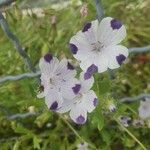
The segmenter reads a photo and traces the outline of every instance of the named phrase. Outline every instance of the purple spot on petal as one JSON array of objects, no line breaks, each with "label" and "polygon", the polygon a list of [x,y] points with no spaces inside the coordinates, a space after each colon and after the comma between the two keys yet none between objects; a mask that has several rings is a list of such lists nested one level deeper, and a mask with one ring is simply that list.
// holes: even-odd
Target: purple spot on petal
[{"label": "purple spot on petal", "polygon": [[116,59],[119,65],[120,65],[125,61],[126,57],[122,54],[118,55],[120,56],[116,56]]},{"label": "purple spot on petal", "polygon": [[87,23],[84,27],[82,31],[83,32],[89,31],[87,30],[91,28],[91,23]]},{"label": "purple spot on petal", "polygon": [[76,84],[72,89],[75,94],[78,94],[79,90],[80,92],[81,86],[80,84]]},{"label": "purple spot on petal", "polygon": [[74,66],[70,63],[68,61],[67,68],[70,70],[74,70]]},{"label": "purple spot on petal", "polygon": [[46,60],[49,64],[50,62],[53,58],[52,54],[49,54],[49,53],[44,56],[45,62]]},{"label": "purple spot on petal", "polygon": [[112,19],[111,21],[111,25],[112,29],[120,29],[122,25],[123,24],[119,21],[115,19]]},{"label": "purple spot on petal", "polygon": [[97,98],[94,98],[93,105],[96,107],[98,103],[98,102]]},{"label": "purple spot on petal", "polygon": [[86,80],[90,78],[91,78],[91,77],[94,73],[98,72],[98,67],[95,65],[93,64],[89,67],[88,68],[85,74],[84,75],[84,79]]},{"label": "purple spot on petal", "polygon": [[79,124],[84,124],[85,122],[85,118],[81,115],[76,119],[76,123]]},{"label": "purple spot on petal", "polygon": [[51,110],[55,111],[56,110],[58,106],[58,102],[56,100],[55,103],[54,101],[50,107]]},{"label": "purple spot on petal", "polygon": [[72,53],[75,54],[76,54],[78,50],[77,46],[71,43],[69,45]]},{"label": "purple spot on petal", "polygon": [[84,74],[84,78],[85,80],[90,79],[92,75],[89,73],[87,72]]}]

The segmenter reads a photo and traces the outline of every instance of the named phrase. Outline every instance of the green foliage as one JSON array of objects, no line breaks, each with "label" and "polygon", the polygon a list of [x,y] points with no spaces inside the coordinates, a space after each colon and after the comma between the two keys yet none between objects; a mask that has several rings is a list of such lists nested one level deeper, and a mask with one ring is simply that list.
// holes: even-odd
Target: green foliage
[{"label": "green foliage", "polygon": [[[83,126],[74,125],[65,115],[64,117],[81,137],[79,138],[68,124],[60,117],[58,115],[48,111],[44,104],[44,100],[40,100],[36,98],[37,90],[38,85],[36,79],[25,79],[18,81],[8,82],[0,85],[0,150],[34,150],[32,149],[39,150],[74,150],[78,144],[84,141],[90,143],[89,149],[95,149],[93,146],[98,149],[107,150],[123,150],[121,149],[128,150],[132,149],[139,150],[143,149],[139,143],[121,127],[116,120],[121,115],[126,115],[136,119],[138,118],[138,113],[137,111],[139,103],[137,101],[133,104],[120,104],[119,101],[120,97],[133,96],[142,93],[149,93],[150,74],[149,70],[150,66],[150,54],[143,54],[139,55],[131,54],[129,60],[126,64],[116,71],[116,79],[110,81],[108,73],[98,74],[95,75],[95,84],[93,88],[97,93],[99,100],[98,106],[94,112],[90,114],[87,123]],[[35,67],[38,68],[38,62],[41,56],[48,52],[50,52],[59,57],[64,57],[73,58],[69,50],[68,45],[70,38],[87,22],[96,18],[96,9],[93,1],[89,0],[82,0],[88,3],[88,15],[86,18],[82,18],[80,14],[80,8],[82,7],[77,5],[77,1],[72,1],[72,3],[62,9],[55,10],[49,5],[43,7],[45,16],[44,18],[38,18],[36,14],[23,16],[21,9],[17,6],[22,5],[21,1],[5,12],[7,21],[10,26],[11,31],[18,37],[23,47],[30,57]],[[121,20],[126,24],[128,35],[124,44],[128,47],[149,45],[149,31],[150,29],[148,0],[123,0],[103,0],[105,15],[115,17]],[[0,73],[1,77],[12,74],[13,75],[23,73],[29,71],[22,59],[18,54],[12,44],[0,28]],[[149,138],[150,140],[150,132],[147,126],[136,129],[132,126],[127,129],[148,149],[150,149]],[[35,115],[22,118],[8,119],[14,114],[31,112],[34,111]],[[111,114],[108,107],[111,101],[117,105],[117,111]],[[51,17],[56,15],[56,24],[51,24]],[[145,60],[141,60],[139,56],[144,56]],[[115,99],[110,96],[115,93]]]}]

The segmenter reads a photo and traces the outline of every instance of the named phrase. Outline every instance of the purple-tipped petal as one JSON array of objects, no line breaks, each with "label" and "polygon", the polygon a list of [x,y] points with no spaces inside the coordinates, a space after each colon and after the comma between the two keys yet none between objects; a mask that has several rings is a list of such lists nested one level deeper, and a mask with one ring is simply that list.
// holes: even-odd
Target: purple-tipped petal
[{"label": "purple-tipped petal", "polygon": [[83,32],[89,31],[87,30],[91,28],[91,23],[87,23],[84,27],[82,31]]},{"label": "purple-tipped petal", "polygon": [[92,74],[88,73],[87,71],[84,75],[84,79],[86,80],[91,78]]},{"label": "purple-tipped petal", "polygon": [[94,98],[93,105],[96,107],[98,103],[98,102],[97,98]]},{"label": "purple-tipped petal", "polygon": [[46,54],[44,57],[44,60],[49,63],[50,63],[50,62],[53,58],[52,54],[48,54],[50,53]]},{"label": "purple-tipped petal", "polygon": [[78,94],[79,90],[80,92],[81,86],[80,84],[77,84],[73,87],[72,88],[73,92],[76,94]]},{"label": "purple-tipped petal", "polygon": [[51,110],[55,111],[58,107],[58,102],[56,101],[54,102],[53,102],[50,108],[50,110]]},{"label": "purple-tipped petal", "polygon": [[98,67],[94,64],[92,64],[87,70],[85,74],[84,75],[84,79],[86,80],[90,78],[91,78],[91,77],[94,73],[98,72]]},{"label": "purple-tipped petal", "polygon": [[113,30],[118,29],[120,29],[122,25],[123,24],[119,21],[115,19],[112,19],[111,22],[111,26]]},{"label": "purple-tipped petal", "polygon": [[74,70],[74,66],[70,63],[68,61],[67,68],[70,70]]},{"label": "purple-tipped petal", "polygon": [[85,119],[81,114],[76,120],[76,123],[79,124],[84,124],[86,120]]},{"label": "purple-tipped petal", "polygon": [[120,56],[116,56],[116,59],[119,65],[120,65],[125,61],[126,57],[122,54],[118,55]]},{"label": "purple-tipped petal", "polygon": [[76,54],[78,50],[77,46],[71,43],[69,44],[71,52],[74,54]]}]

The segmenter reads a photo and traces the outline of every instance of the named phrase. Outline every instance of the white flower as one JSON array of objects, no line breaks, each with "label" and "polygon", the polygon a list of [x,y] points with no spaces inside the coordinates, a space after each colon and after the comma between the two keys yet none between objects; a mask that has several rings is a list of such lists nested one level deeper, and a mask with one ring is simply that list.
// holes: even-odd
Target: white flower
[{"label": "white flower", "polygon": [[70,98],[75,97],[78,91],[77,91],[76,87],[78,84],[79,83],[77,79],[75,79],[76,72],[73,66],[69,63],[67,59],[62,59],[60,62],[55,56],[54,58],[51,54],[47,54],[42,58],[40,59],[39,68],[40,66],[41,74],[41,84],[43,88],[43,92],[42,92],[37,96],[40,98],[45,97],[45,101],[49,109],[53,110],[57,110],[62,105],[64,97],[65,98]]},{"label": "white flower", "polygon": [[77,150],[88,150],[88,144],[85,142],[77,145]]},{"label": "white flower", "polygon": [[124,25],[119,21],[110,17],[105,17],[100,23],[99,25],[98,20],[92,21],[91,23],[87,23],[84,27],[82,31],[77,32],[77,34],[72,37],[70,41],[70,48],[72,52],[74,57],[81,62],[80,67],[84,70],[82,71],[86,71],[86,75],[85,73],[86,78],[90,78],[94,72],[98,72],[100,73],[105,71],[109,68],[110,69],[115,69],[119,67],[124,62],[128,55],[128,49],[121,45],[117,45],[125,38],[126,34],[126,30]]},{"label": "white flower", "polygon": [[145,101],[140,101],[139,112],[139,116],[143,119],[150,119],[150,99],[148,98],[146,98]]},{"label": "white flower", "polygon": [[92,77],[88,79],[86,79],[84,78],[84,74],[83,71],[80,75],[80,85],[79,83],[77,87],[76,86],[77,90],[77,94],[78,93],[75,98],[69,99],[65,99],[63,103],[61,108],[59,109],[58,110],[59,113],[64,113],[70,111],[70,116],[73,121],[78,124],[84,124],[86,122],[87,118],[87,114],[89,111],[89,113],[93,111],[95,108],[98,102],[97,97],[93,90],[90,90],[94,82],[94,78]]},{"label": "white flower", "polygon": [[120,122],[123,126],[128,127],[132,122],[131,118],[127,116],[123,116],[119,117]]}]

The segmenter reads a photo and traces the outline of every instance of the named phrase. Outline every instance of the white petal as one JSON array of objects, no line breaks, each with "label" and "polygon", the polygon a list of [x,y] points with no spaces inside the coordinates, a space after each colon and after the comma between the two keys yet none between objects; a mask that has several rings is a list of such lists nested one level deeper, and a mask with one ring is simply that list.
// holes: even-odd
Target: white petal
[{"label": "white petal", "polygon": [[61,60],[56,70],[55,71],[55,76],[57,76],[58,80],[64,80],[62,81],[67,80],[73,78],[76,76],[76,71],[73,67],[71,63],[66,59],[65,58]]},{"label": "white petal", "polygon": [[81,86],[81,91],[82,93],[86,92],[92,88],[94,81],[93,75],[91,78],[87,79],[85,79],[84,74],[85,76],[85,72],[81,72],[80,76]]},{"label": "white petal", "polygon": [[92,47],[88,41],[86,40],[85,35],[81,32],[83,31],[79,31],[78,33],[71,38],[70,43],[70,48],[71,50],[74,55],[73,56],[78,60],[82,60],[86,59],[87,56],[90,55],[92,48]]},{"label": "white petal", "polygon": [[97,60],[99,62],[97,63],[98,69],[99,74],[100,73],[105,72],[108,68],[108,59],[106,55],[102,52],[100,52]]},{"label": "white petal", "polygon": [[98,36],[99,42],[100,42],[106,47],[110,45],[115,45],[120,43],[126,36],[126,29],[124,25],[121,25],[121,22],[117,21],[117,20],[110,17],[107,17],[103,19],[100,23],[98,31]]},{"label": "white petal", "polygon": [[80,90],[81,86],[80,82],[76,79],[75,78],[73,79],[67,80],[67,81],[62,83],[60,91],[61,91],[64,98],[67,99],[72,99],[77,95]]},{"label": "white petal", "polygon": [[95,55],[89,55],[86,59],[80,62],[80,66],[83,71],[86,72],[88,68],[89,67],[93,64],[96,64],[94,63],[95,61]]},{"label": "white petal", "polygon": [[86,109],[89,113],[93,111],[97,105],[98,104],[98,100],[96,95],[94,91],[92,90],[88,91],[85,95],[84,93],[83,99],[83,103],[85,103],[82,105],[85,105]]},{"label": "white petal", "polygon": [[72,99],[64,99],[62,106],[56,111],[60,113],[65,113],[71,110],[71,109],[74,105],[74,100]]},{"label": "white petal", "polygon": [[49,61],[51,62],[47,62],[44,58],[44,57],[40,59],[39,65],[41,72],[42,73],[43,73],[49,76],[50,75],[54,72],[57,67],[59,63],[59,60],[55,57],[51,57],[53,58]]},{"label": "white petal", "polygon": [[101,52],[99,52],[96,54],[90,55],[86,60],[82,61],[81,60],[80,67],[86,72],[89,67],[93,64],[98,67],[98,72],[100,73],[106,71],[108,67],[108,60],[106,56]]},{"label": "white petal", "polygon": [[59,109],[62,105],[63,101],[62,94],[56,90],[54,89],[50,89],[45,97],[45,102],[48,108],[51,110],[55,111]]},{"label": "white petal", "polygon": [[150,99],[149,99],[145,101],[141,101],[140,103],[139,112],[139,116],[143,119],[150,119]]},{"label": "white petal", "polygon": [[98,42],[97,41],[97,34],[98,24],[98,20],[94,20],[96,21],[92,21],[91,23],[87,23],[84,27],[82,31],[77,32],[77,34],[71,38],[70,43],[70,48],[72,52],[73,53],[75,58],[78,60],[83,60],[87,58],[91,53],[93,48],[91,44]]},{"label": "white petal", "polygon": [[105,53],[106,56],[107,54],[108,62],[108,68],[112,69],[116,69],[116,68],[120,67],[120,66],[125,60],[128,56],[129,52],[128,54],[128,49],[126,47],[119,45],[115,45],[117,46],[111,46],[106,48]]},{"label": "white petal", "polygon": [[82,31],[82,34],[83,32],[85,36],[87,41],[91,44],[96,43],[97,42],[97,38],[98,24],[98,20],[95,20],[90,23],[87,23],[84,27]]},{"label": "white petal", "polygon": [[87,118],[87,112],[84,105],[81,105],[81,103],[79,104],[77,104],[73,107],[72,108],[70,112],[70,116],[73,121],[78,124],[84,124],[86,122]]}]

